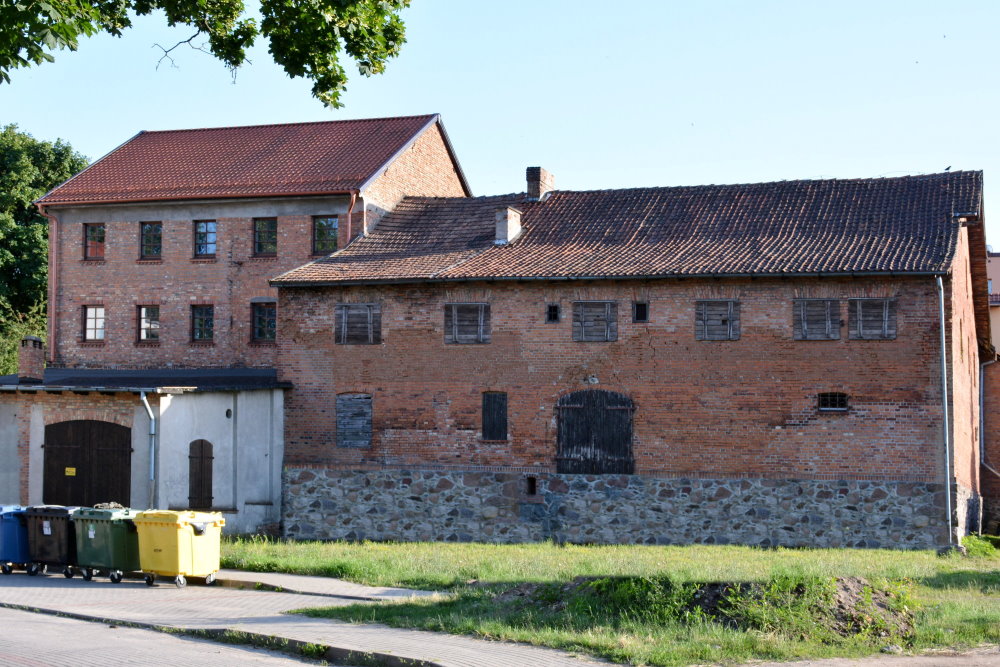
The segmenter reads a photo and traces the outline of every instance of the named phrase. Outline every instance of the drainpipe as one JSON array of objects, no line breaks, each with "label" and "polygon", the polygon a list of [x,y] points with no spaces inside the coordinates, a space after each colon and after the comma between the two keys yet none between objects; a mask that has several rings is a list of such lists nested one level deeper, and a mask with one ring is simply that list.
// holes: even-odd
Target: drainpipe
[{"label": "drainpipe", "polygon": [[150,509],[155,509],[157,504],[156,499],[156,479],[155,475],[156,471],[155,461],[156,449],[156,419],[147,398],[145,391],[141,391],[140,396],[141,402],[147,413],[149,421],[149,497]]},{"label": "drainpipe", "polygon": [[[351,190],[351,196],[350,203],[347,215],[348,221],[348,237],[347,244],[350,244],[354,236],[353,231],[353,211],[359,192],[358,190]],[[364,228],[361,232],[364,233]]]},{"label": "drainpipe", "polygon": [[998,477],[1000,477],[1000,472],[986,461],[985,442],[986,437],[985,430],[985,421],[984,402],[985,390],[984,386],[985,374],[985,367],[991,364],[996,363],[996,359],[981,363],[980,368],[979,398],[980,418],[980,440],[979,445],[981,466]]},{"label": "drainpipe", "polygon": [[49,285],[50,291],[47,306],[48,324],[49,362],[54,363],[56,359],[59,320],[57,307],[58,295],[59,264],[58,241],[59,232],[56,217],[48,212],[43,205],[38,205],[39,213],[49,220]]},{"label": "drainpipe", "polygon": [[936,281],[939,299],[940,331],[940,339],[941,353],[940,357],[943,418],[944,471],[945,487],[946,522],[948,537],[948,546],[952,546],[954,542],[952,527],[951,485],[951,452],[949,416],[949,407],[947,387],[946,327],[945,322],[944,293],[942,277],[938,274]]}]

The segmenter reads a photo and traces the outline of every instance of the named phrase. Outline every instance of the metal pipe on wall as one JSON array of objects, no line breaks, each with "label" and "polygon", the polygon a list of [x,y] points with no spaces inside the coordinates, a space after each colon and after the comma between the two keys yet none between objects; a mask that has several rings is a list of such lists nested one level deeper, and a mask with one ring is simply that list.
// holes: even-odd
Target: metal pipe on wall
[{"label": "metal pipe on wall", "polygon": [[141,402],[147,413],[149,420],[149,506],[151,509],[156,507],[156,468],[155,464],[156,446],[156,419],[147,398],[145,391],[141,391],[140,396]]}]

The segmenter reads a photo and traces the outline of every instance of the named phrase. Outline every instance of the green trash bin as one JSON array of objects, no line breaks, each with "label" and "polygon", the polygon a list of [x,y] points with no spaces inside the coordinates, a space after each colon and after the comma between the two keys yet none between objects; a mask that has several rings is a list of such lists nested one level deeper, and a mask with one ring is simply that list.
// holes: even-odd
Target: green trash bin
[{"label": "green trash bin", "polygon": [[131,509],[107,509],[79,508],[74,511],[72,515],[76,536],[77,566],[82,572],[83,579],[90,581],[98,572],[106,572],[112,583],[120,583],[125,573],[140,571],[138,536],[135,525],[132,520],[138,512]]}]

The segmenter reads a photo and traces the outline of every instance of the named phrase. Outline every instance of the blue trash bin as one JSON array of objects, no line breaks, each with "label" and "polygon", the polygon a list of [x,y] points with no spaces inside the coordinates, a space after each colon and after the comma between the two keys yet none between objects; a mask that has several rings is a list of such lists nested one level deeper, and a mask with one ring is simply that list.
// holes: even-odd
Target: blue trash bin
[{"label": "blue trash bin", "polygon": [[14,567],[26,567],[30,560],[28,546],[27,523],[23,508],[16,506],[1,506],[0,513],[0,570],[4,574],[12,574]]}]

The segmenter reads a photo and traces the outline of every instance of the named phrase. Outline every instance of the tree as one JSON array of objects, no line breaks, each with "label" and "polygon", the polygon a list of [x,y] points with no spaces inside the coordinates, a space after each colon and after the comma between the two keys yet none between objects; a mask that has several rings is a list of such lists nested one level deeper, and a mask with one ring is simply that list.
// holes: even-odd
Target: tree
[{"label": "tree", "polygon": [[9,125],[0,130],[0,318],[0,329],[14,319],[13,314],[28,314],[37,306],[45,303],[47,279],[47,219],[40,215],[33,201],[87,166],[88,160],[62,141],[50,142],[36,140],[28,134],[18,131],[16,125]]},{"label": "tree", "polygon": [[98,0],[90,3],[80,0],[11,0],[0,4],[0,83],[10,81],[10,72],[17,68],[54,60],[51,51],[60,48],[77,49],[79,37],[104,32],[117,36],[130,27],[133,16],[143,16],[162,9],[170,26],[186,25],[194,30],[191,37],[163,50],[165,58],[176,47],[202,37],[207,38],[207,50],[234,71],[246,61],[246,51],[260,34],[269,39],[269,53],[290,77],[305,77],[313,81],[313,95],[328,106],[339,107],[347,76],[340,62],[342,51],[356,62],[360,73],[366,76],[383,72],[388,59],[397,55],[405,39],[404,26],[399,14],[411,0],[261,0],[261,23],[246,16],[243,0]]}]

